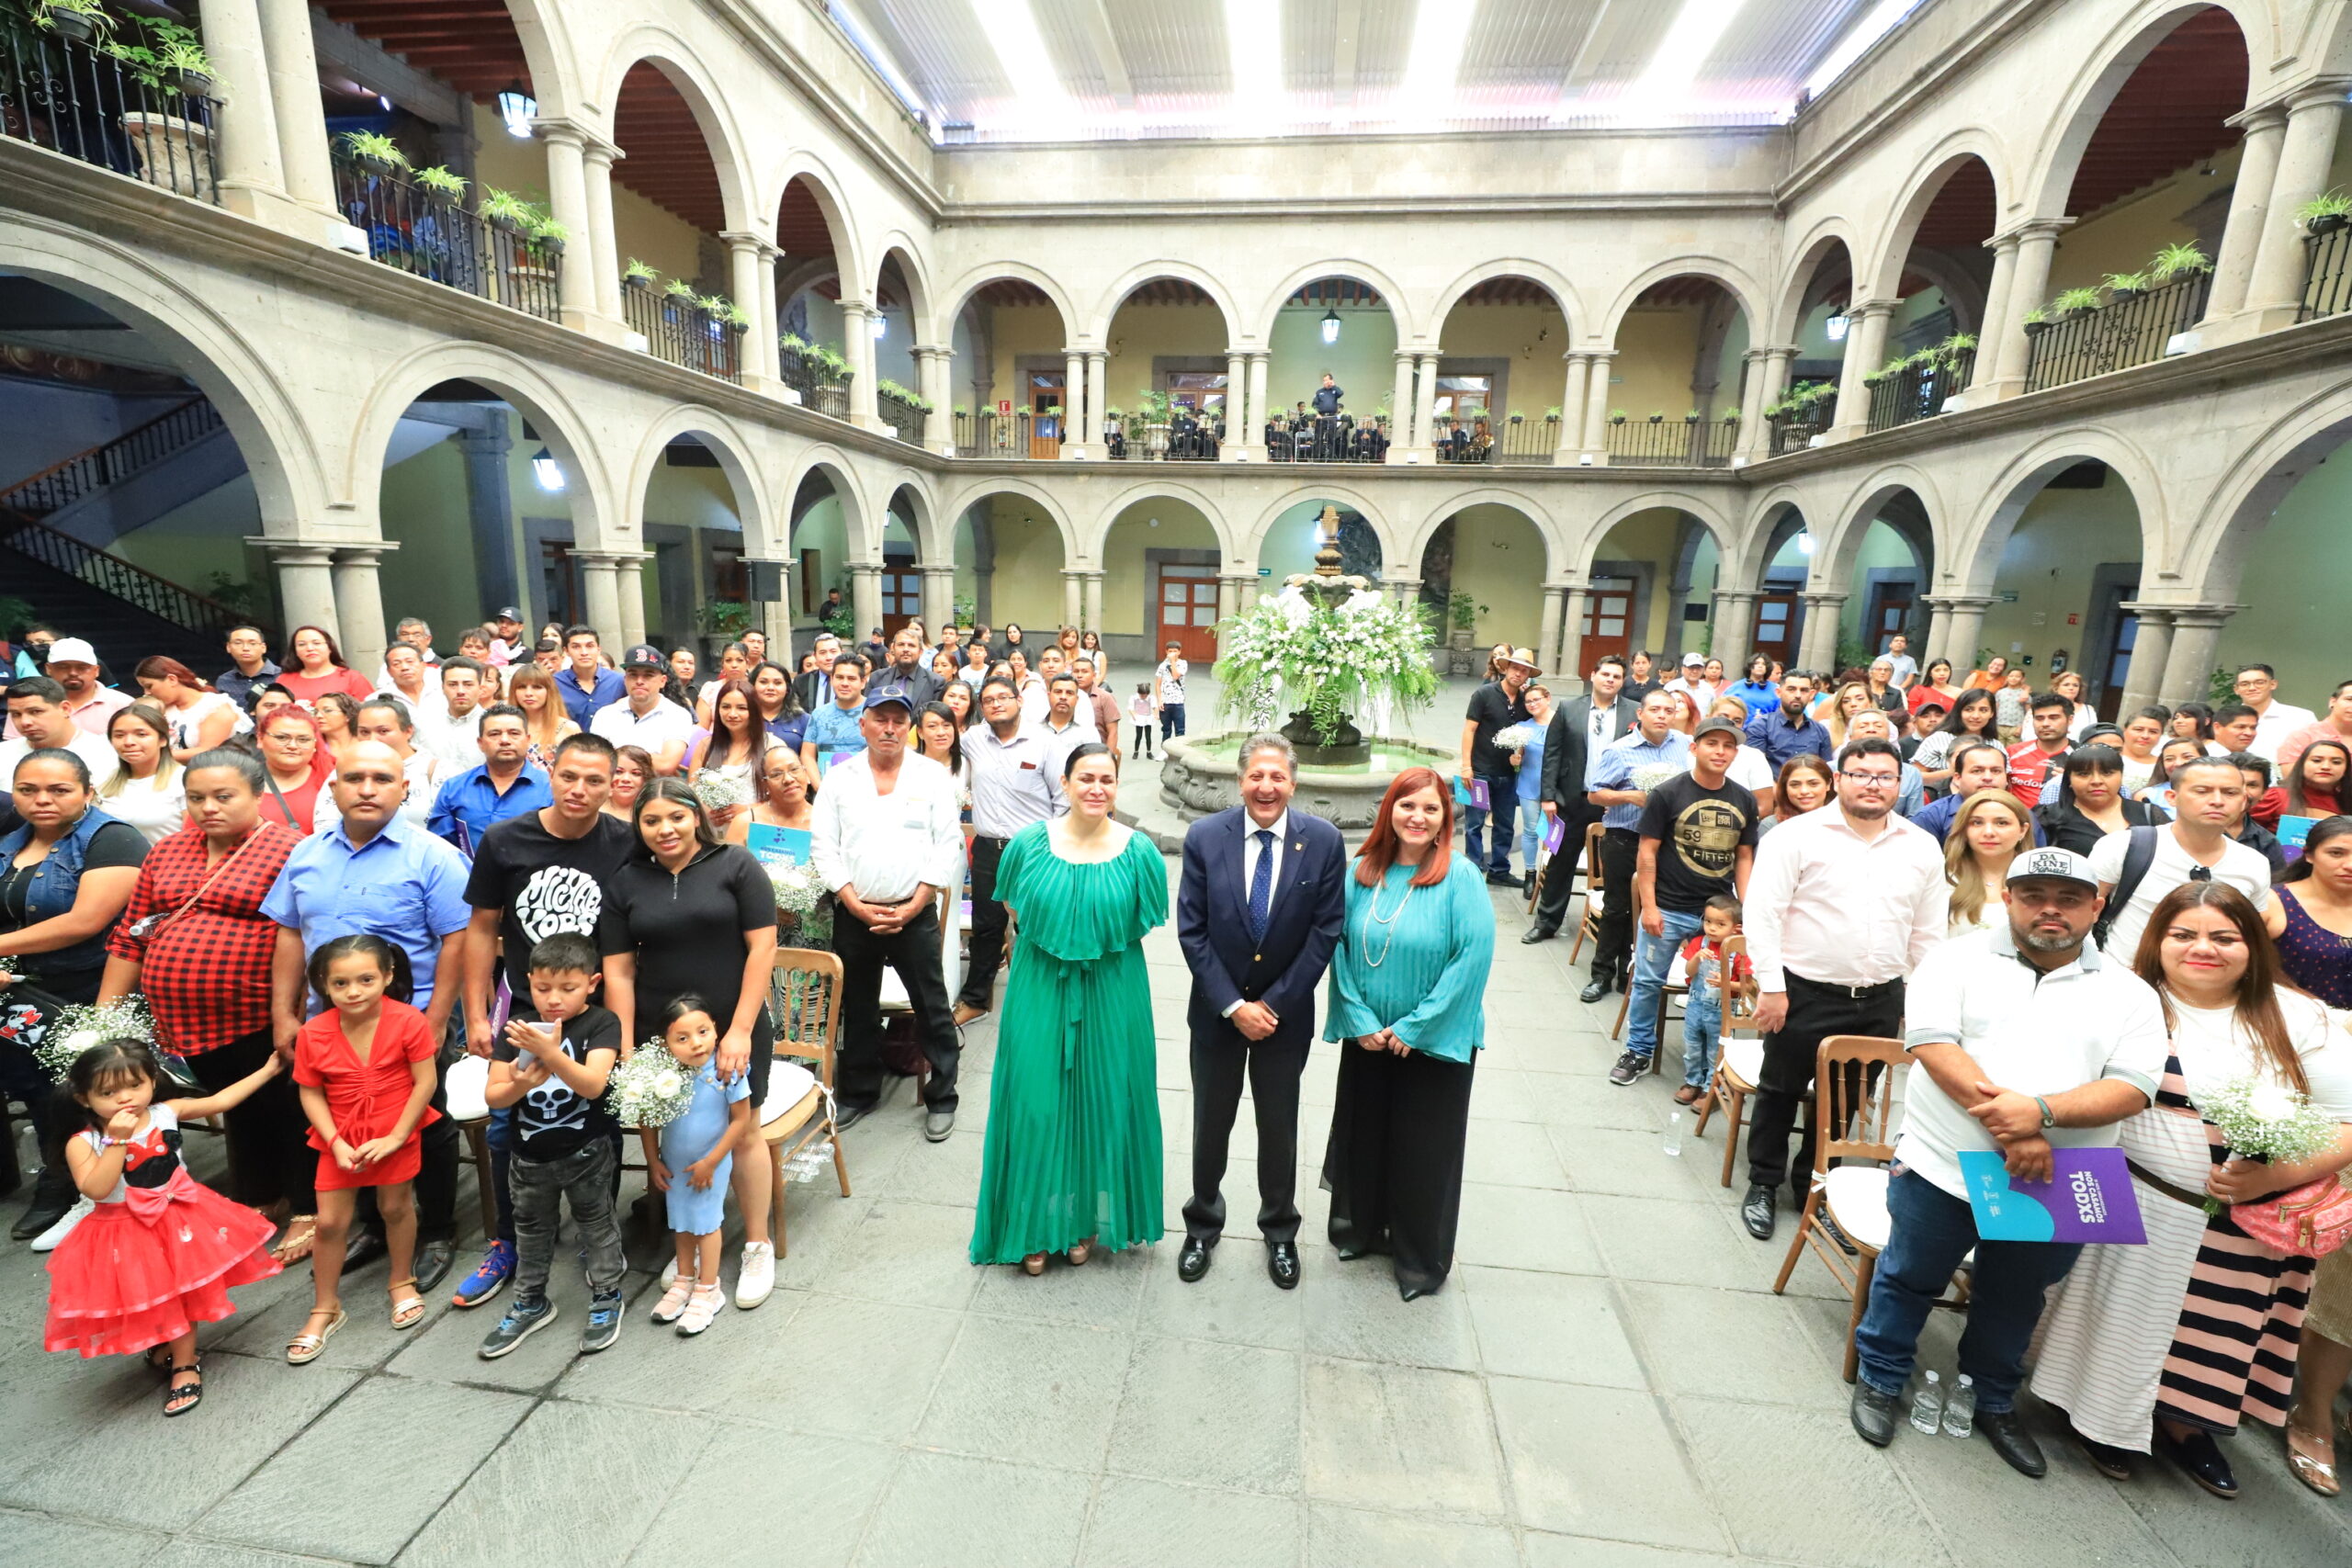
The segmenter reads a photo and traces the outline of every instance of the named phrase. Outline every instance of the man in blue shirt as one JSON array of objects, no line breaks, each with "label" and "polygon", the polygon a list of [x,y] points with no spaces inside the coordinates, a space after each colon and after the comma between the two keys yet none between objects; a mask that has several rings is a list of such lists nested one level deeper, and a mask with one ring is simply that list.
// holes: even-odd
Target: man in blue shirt
[{"label": "man in blue shirt", "polygon": [[1814,675],[1789,670],[1780,682],[1778,709],[1751,717],[1746,731],[1748,743],[1758,748],[1776,773],[1786,761],[1799,755],[1811,754],[1830,761],[1835,749],[1826,727],[1807,716],[1807,709],[1819,691]]},{"label": "man in blue shirt", "polygon": [[1679,703],[1675,695],[1659,688],[1643,698],[1635,731],[1605,748],[1588,769],[1588,800],[1603,808],[1600,870],[1604,897],[1591,982],[1579,996],[1586,1003],[1599,1002],[1613,986],[1622,990],[1629,986],[1632,957],[1634,878],[1639,854],[1638,824],[1650,789],[1689,770],[1690,742],[1670,727]]},{"label": "man in blue shirt", "polygon": [[445,781],[439,788],[428,821],[428,830],[456,845],[470,858],[491,826],[552,804],[552,791],[545,772],[527,762],[528,737],[526,716],[514,705],[496,704],[483,711],[477,724],[477,740],[484,761]]},{"label": "man in blue shirt", "polygon": [[[262,915],[279,925],[272,968],[273,1024],[277,1051],[289,1059],[303,1020],[313,1010],[305,975],[306,956],[334,937],[366,931],[382,937],[406,956],[412,980],[411,1000],[425,1016],[437,1039],[445,1034],[458,994],[456,966],[471,910],[464,897],[469,873],[463,857],[450,844],[398,820],[407,784],[401,757],[379,741],[361,741],[349,748],[331,785],[342,825],[303,840],[292,852],[262,906]],[[458,1137],[437,1084],[431,1103],[443,1115],[423,1131],[423,1165],[415,1183],[420,1241],[415,1264],[418,1287],[429,1292],[448,1274],[454,1252]],[[345,1266],[352,1269],[381,1249],[380,1226],[371,1224],[368,1242],[355,1235]],[[435,987],[443,963],[451,964],[451,985]]]},{"label": "man in blue shirt", "polygon": [[571,719],[585,731],[597,712],[626,696],[625,685],[620,674],[601,665],[601,640],[593,626],[573,626],[566,629],[564,647],[569,662],[553,679]]},{"label": "man in blue shirt", "polygon": [[[2006,749],[1990,741],[1968,740],[1955,748],[1951,756],[1952,773],[1951,793],[1911,814],[1912,822],[1930,833],[1940,843],[1946,842],[1952,819],[1966,798],[1987,788],[2007,791],[2008,761]],[[2029,815],[2037,848],[2045,842],[2041,828]]]},{"label": "man in blue shirt", "polygon": [[830,677],[833,700],[811,713],[802,743],[802,760],[809,776],[819,778],[836,762],[865,749],[866,742],[860,725],[867,671],[866,661],[859,654],[842,653],[836,661]]}]

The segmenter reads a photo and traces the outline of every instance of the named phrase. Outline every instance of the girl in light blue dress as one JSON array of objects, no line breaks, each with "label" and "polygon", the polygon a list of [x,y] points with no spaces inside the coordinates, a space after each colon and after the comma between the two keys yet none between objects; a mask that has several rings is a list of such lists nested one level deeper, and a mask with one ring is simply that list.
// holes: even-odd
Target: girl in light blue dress
[{"label": "girl in light blue dress", "polygon": [[720,1032],[701,998],[687,993],[675,998],[663,1013],[663,1045],[695,1077],[694,1096],[684,1112],[657,1130],[642,1128],[651,1187],[667,1195],[668,1215],[675,1235],[677,1275],[650,1314],[657,1323],[675,1324],[680,1336],[703,1333],[726,1303],[719,1274],[722,1227],[734,1150],[750,1131],[752,1113],[748,1074],[722,1083],[714,1061]]}]

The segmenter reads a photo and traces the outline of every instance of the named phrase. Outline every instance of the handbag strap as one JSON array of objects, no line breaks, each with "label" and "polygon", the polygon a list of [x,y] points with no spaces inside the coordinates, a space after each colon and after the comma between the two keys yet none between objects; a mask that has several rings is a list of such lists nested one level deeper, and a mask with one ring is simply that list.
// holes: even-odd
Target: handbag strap
[{"label": "handbag strap", "polygon": [[216,882],[258,837],[261,828],[257,825],[254,831],[206,875],[196,891],[177,908],[157,919],[148,931],[150,937],[194,908],[212,885]]}]

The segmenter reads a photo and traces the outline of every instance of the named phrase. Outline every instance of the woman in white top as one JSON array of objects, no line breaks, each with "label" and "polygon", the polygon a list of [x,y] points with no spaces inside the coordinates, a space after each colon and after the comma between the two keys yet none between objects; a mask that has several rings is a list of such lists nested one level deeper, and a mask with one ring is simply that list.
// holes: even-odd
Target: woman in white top
[{"label": "woman in white top", "polygon": [[[2214,1436],[2233,1434],[2245,1416],[2284,1426],[2314,1259],[2273,1250],[2239,1227],[2231,1206],[2256,1203],[2340,1170],[2352,1159],[2352,1038],[2318,1001],[2284,988],[2276,949],[2252,900],[2223,881],[2188,881],[2158,901],[2139,945],[2135,969],[2160,992],[2171,1034],[2171,1056],[2154,1104],[2120,1126],[2148,1245],[2086,1247],[2043,1325],[2042,1350],[2032,1385],[2038,1396],[2064,1409],[2094,1466],[2120,1480],[2154,1444],[2210,1494],[2234,1498],[2238,1485]],[[2199,1109],[2221,1091],[2248,1080],[2301,1093],[2338,1128],[2331,1144],[2312,1159],[2265,1164],[2231,1156],[2221,1132]]]},{"label": "woman in white top", "polygon": [[753,773],[773,739],[756,716],[751,686],[741,677],[734,677],[719,682],[711,705],[714,723],[708,734],[693,742],[686,771],[689,780],[699,786],[707,781],[729,780],[739,791],[739,803],[732,806],[706,805],[713,827],[723,834],[753,797]]},{"label": "woman in white top", "polygon": [[2099,720],[2095,705],[2086,700],[2086,682],[2080,671],[2072,670],[2060,672],[2052,678],[2049,689],[2067,698],[2073,705],[2068,728],[2068,739],[2079,740],[2084,731]]},{"label": "woman in white top", "polygon": [[2159,748],[2165,738],[2171,716],[2169,708],[2151,706],[2139,710],[2122,725],[2120,749],[2123,759],[2123,787],[2125,795],[2135,799],[2151,783],[2157,770]]},{"label": "woman in white top", "polygon": [[175,761],[183,761],[199,751],[215,748],[238,733],[251,728],[251,722],[227,695],[214,691],[183,663],[164,656],[150,656],[135,666],[134,676],[146,696],[169,720]]},{"label": "woman in white top", "polygon": [[1093,660],[1098,688],[1109,690],[1108,659],[1102,647],[1100,634],[1089,629],[1080,635],[1080,650]]},{"label": "woman in white top", "polygon": [[108,721],[107,738],[120,761],[117,771],[100,783],[97,794],[107,814],[137,829],[152,846],[181,829],[186,812],[184,770],[171,750],[171,725],[164,711],[150,703],[141,702],[117,711]]},{"label": "woman in white top", "polygon": [[1967,798],[1951,818],[1945,842],[1946,877],[1952,889],[1948,934],[1952,937],[1984,929],[2005,920],[2004,896],[2007,868],[2017,854],[2033,847],[2033,827],[2026,807],[2004,789],[1985,790]]}]

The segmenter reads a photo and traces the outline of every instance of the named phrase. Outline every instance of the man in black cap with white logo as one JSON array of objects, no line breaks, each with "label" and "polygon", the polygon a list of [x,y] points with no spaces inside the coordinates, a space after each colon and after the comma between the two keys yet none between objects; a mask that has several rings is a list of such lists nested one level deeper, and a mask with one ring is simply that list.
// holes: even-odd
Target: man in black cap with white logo
[{"label": "man in black cap with white logo", "polygon": [[673,775],[680,771],[695,729],[692,716],[662,695],[671,673],[663,653],[649,644],[629,647],[621,662],[627,699],[598,710],[590,725],[590,732],[610,740],[615,746],[636,745],[652,756],[657,774]]}]

